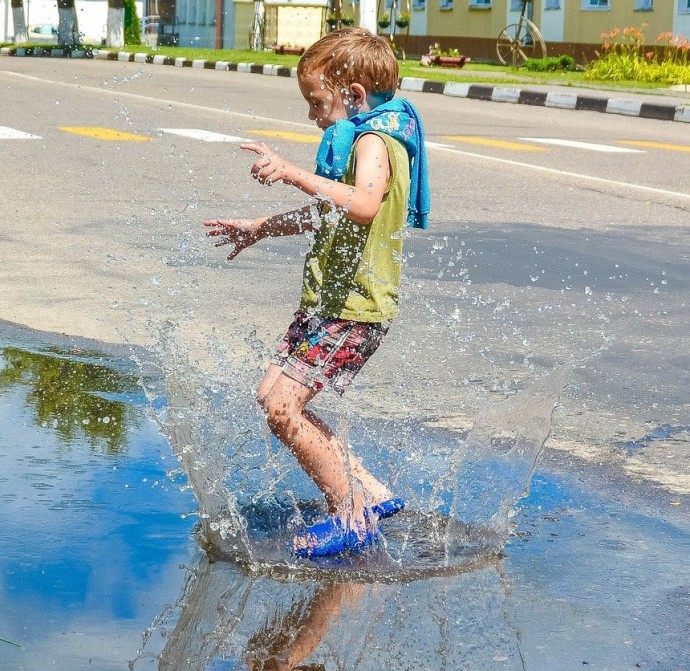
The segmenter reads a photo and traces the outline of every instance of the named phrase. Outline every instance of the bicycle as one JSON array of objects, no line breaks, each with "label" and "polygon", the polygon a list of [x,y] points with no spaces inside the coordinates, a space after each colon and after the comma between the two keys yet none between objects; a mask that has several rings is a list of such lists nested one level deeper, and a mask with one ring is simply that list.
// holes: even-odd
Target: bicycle
[{"label": "bicycle", "polygon": [[515,68],[525,64],[529,58],[546,58],[546,46],[539,28],[526,16],[527,4],[531,4],[532,0],[522,0],[520,17],[516,23],[510,24],[503,29],[498,37],[496,49],[499,60],[504,65],[510,65]]}]

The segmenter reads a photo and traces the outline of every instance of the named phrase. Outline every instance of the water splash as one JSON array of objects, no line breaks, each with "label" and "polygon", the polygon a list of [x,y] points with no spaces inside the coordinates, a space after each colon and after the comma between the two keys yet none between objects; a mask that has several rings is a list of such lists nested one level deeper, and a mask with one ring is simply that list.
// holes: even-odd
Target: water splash
[{"label": "water splash", "polygon": [[308,574],[324,569],[356,574],[391,575],[430,574],[455,569],[480,557],[499,555],[511,530],[510,520],[515,503],[526,494],[535,462],[550,432],[553,413],[570,368],[561,366],[510,398],[483,406],[469,435],[431,426],[417,419],[399,420],[349,416],[326,407],[318,411],[331,426],[336,426],[368,468],[409,502],[406,510],[381,524],[384,540],[377,548],[360,556],[313,562],[294,559],[288,548],[295,531],[326,513],[321,495],[288,451],[269,434],[253,393],[268,349],[254,334],[246,340],[245,365],[227,364],[225,380],[213,379],[200,363],[193,361],[174,328],[166,326],[161,341],[161,386],[157,390],[149,385],[148,394],[160,428],[168,438],[199,503],[199,541],[212,557],[237,560],[257,570],[273,572],[279,568]]}]

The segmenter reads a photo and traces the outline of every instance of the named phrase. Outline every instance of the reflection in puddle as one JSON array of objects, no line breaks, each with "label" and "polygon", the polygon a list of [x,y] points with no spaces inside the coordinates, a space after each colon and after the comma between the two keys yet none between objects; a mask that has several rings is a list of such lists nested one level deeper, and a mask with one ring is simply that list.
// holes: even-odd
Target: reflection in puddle
[{"label": "reflection in puddle", "polygon": [[[182,478],[167,476],[178,464],[147,414],[135,369],[98,355],[12,345],[0,357],[0,501],[4,515],[0,540],[0,639],[21,645],[0,642],[0,668],[31,671],[47,668],[108,671],[130,667],[138,671],[305,670],[467,669],[471,671],[652,668],[674,671],[690,668],[687,626],[690,616],[690,531],[686,511],[688,499],[614,479],[606,465],[563,464],[548,454],[514,520],[518,528],[501,555],[477,548],[481,538],[492,546],[491,519],[476,516],[477,525],[455,528],[473,541],[459,561],[410,564],[410,538],[422,539],[436,522],[442,539],[453,503],[448,488],[428,488],[436,464],[428,453],[416,483],[403,467],[396,472],[396,484],[410,493],[411,509],[386,527],[387,547],[369,566],[350,564],[316,567],[273,561],[265,545],[295,512],[294,501],[282,508],[280,493],[291,489],[312,500],[296,468],[281,471],[284,451],[227,422],[243,416],[244,390],[234,396],[192,385],[156,413],[175,411],[180,420],[176,425],[174,449],[197,444],[198,437],[218,438],[218,453],[226,453],[230,437],[244,452],[226,454],[229,463],[246,459],[251,472],[228,471],[219,491],[234,491],[235,512],[247,523],[244,533],[262,561],[251,563],[213,562],[197,549],[188,512],[196,506],[190,492],[181,492]],[[516,440],[516,432],[534,410],[514,403],[487,411],[479,426],[495,427],[495,417],[514,418],[501,423],[503,432],[475,433],[476,444],[491,446],[493,459],[471,461],[466,472],[494,483],[514,480],[513,498],[532,474],[535,439]],[[427,444],[440,449],[448,434],[408,425],[400,436],[420,454]],[[352,425],[349,438],[366,454],[371,428]],[[485,501],[504,501],[495,491],[476,492]],[[524,458],[516,462],[495,459],[516,451]],[[391,435],[392,428],[377,424],[376,435]],[[214,412],[194,414],[211,402]],[[382,468],[390,453],[372,462]],[[439,574],[429,567],[443,564],[448,569]],[[394,458],[404,451],[389,443]],[[194,452],[182,450],[192,467]]]},{"label": "reflection in puddle", "polygon": [[134,367],[98,353],[51,348],[35,343],[25,349],[15,342],[4,348],[0,337],[0,503],[3,511],[0,538],[0,637],[20,645],[0,644],[0,669],[35,671],[42,668],[120,670],[141,644],[141,633],[165,603],[179,595],[180,563],[187,560],[193,547],[189,537],[192,521],[181,516],[194,508],[193,500],[167,478],[169,449],[140,406],[145,402]]},{"label": "reflection in puddle", "polygon": [[116,398],[142,394],[136,377],[116,372],[102,362],[101,355],[77,350],[66,352],[56,351],[36,352],[6,346],[0,359],[0,394],[20,386],[27,388],[26,405],[32,409],[34,422],[39,426],[55,430],[63,443],[68,444],[86,439],[93,450],[101,449],[110,454],[118,453],[126,447],[128,429],[127,423],[133,421],[132,407]]},{"label": "reflection in puddle", "polygon": [[181,612],[164,648],[159,668],[168,671],[216,671],[233,669],[255,671],[306,669],[422,669],[521,669],[518,638],[506,620],[505,587],[496,566],[491,564],[457,575],[410,582],[341,582],[329,580],[280,581],[261,576],[244,575],[238,567],[226,562],[211,563],[204,557],[190,575],[180,600]]}]

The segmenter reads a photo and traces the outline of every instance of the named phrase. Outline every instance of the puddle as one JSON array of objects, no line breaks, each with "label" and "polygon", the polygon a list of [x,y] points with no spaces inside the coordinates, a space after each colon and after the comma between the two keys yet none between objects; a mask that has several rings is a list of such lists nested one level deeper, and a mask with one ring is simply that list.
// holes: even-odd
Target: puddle
[{"label": "puddle", "polygon": [[686,434],[690,433],[690,426],[675,426],[668,424],[663,424],[653,428],[639,439],[621,442],[615,444],[629,455],[635,454],[635,452],[656,442],[672,439],[679,434]]},{"label": "puddle", "polygon": [[[690,607],[690,569],[685,558],[690,544],[690,528],[640,512],[630,513],[628,495],[617,500],[603,499],[595,492],[583,490],[579,475],[559,473],[562,467],[554,463],[553,468],[536,476],[532,493],[519,508],[519,532],[508,545],[504,558],[481,562],[452,574],[407,580],[348,580],[341,574],[298,580],[242,571],[235,563],[210,563],[202,556],[188,578],[176,607],[156,624],[161,670],[289,669],[387,669],[452,668],[486,670],[616,669],[654,668],[681,671],[690,660],[686,629]],[[589,473],[592,483],[602,474]]]},{"label": "puddle", "polygon": [[[564,456],[548,452],[531,475],[544,434],[511,433],[511,416],[532,426],[517,396],[478,417],[479,430],[462,437],[464,462],[474,466],[466,491],[484,495],[478,508],[459,505],[469,497],[448,498],[449,487],[428,491],[436,472],[449,462],[423,462],[423,448],[448,443],[448,432],[408,425],[401,435],[419,446],[418,468],[406,471],[403,465],[390,474],[416,510],[385,528],[393,564],[304,567],[277,560],[265,549],[280,522],[294,514],[294,500],[287,507],[280,493],[292,490],[307,513],[313,496],[295,468],[282,472],[285,451],[240,431],[251,405],[242,406],[227,388],[200,389],[188,375],[163,405],[161,380],[142,380],[126,349],[105,355],[93,345],[53,339],[49,345],[26,333],[4,331],[0,342],[0,496],[5,514],[0,549],[0,668],[35,671],[51,666],[71,670],[149,669],[218,671],[226,669],[424,669],[429,668],[563,670],[588,668],[613,671],[641,668],[681,671],[690,667],[687,627],[690,620],[690,527],[687,497],[673,496],[616,475],[606,464],[567,463]],[[245,522],[242,561],[211,562],[196,543],[197,505],[175,456],[189,455],[192,476],[208,489],[202,505],[230,506]],[[472,521],[462,529],[471,551],[420,562],[401,538],[423,538],[435,515]],[[194,470],[194,447],[200,437],[213,438],[222,430],[226,440],[207,443],[209,453],[225,450],[233,436],[265,467],[258,482],[256,464],[209,481],[203,468]],[[371,427],[350,424],[349,439],[360,449]],[[514,482],[510,492],[481,491],[478,482]],[[512,515],[504,505],[514,505],[531,478],[531,492]],[[496,457],[516,449],[527,458],[500,462]],[[274,491],[267,504],[255,499],[256,492]],[[223,401],[232,404],[231,424],[225,420]],[[474,444],[491,447],[479,460]],[[500,416],[503,433],[496,440],[495,419]],[[170,438],[161,437],[161,420]],[[508,476],[497,466],[510,464]],[[191,411],[204,406],[205,416]]]}]

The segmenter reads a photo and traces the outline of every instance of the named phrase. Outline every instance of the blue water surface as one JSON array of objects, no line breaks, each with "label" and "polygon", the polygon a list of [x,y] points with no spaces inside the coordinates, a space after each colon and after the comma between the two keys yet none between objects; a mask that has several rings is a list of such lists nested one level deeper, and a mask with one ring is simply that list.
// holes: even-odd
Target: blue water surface
[{"label": "blue water surface", "polygon": [[[192,533],[195,499],[165,474],[177,465],[167,444],[145,412],[145,400],[132,373],[124,373],[82,355],[5,348],[0,373],[0,499],[3,515],[0,549],[0,637],[19,645],[0,644],[0,668],[35,669],[53,661],[61,668],[122,668],[128,654],[133,656],[142,644],[141,635],[168,601],[176,599],[184,574],[178,567],[189,560],[196,548]],[[81,376],[92,381],[70,388],[64,381]]]}]

